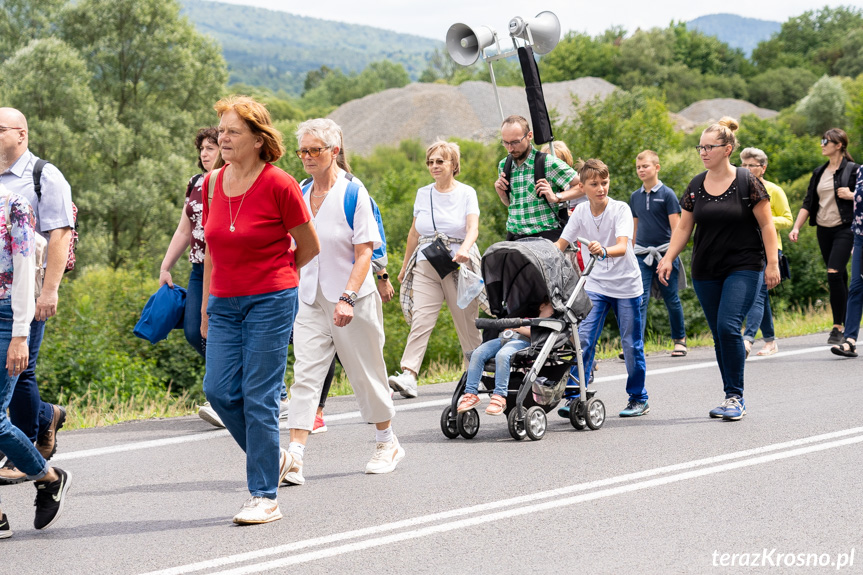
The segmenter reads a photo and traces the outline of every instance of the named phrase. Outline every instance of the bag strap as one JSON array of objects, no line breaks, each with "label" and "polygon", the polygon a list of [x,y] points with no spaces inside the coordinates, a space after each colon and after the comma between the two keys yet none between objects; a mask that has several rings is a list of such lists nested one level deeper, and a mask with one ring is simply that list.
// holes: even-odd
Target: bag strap
[{"label": "bag strap", "polygon": [[41,177],[44,166],[49,162],[43,159],[37,159],[34,164],[33,171],[32,176],[33,174],[34,191],[37,198],[37,202],[41,201]]},{"label": "bag strap", "polygon": [[858,169],[858,165],[851,161],[846,160],[846,164],[844,168],[839,177],[839,187],[851,187],[849,186],[851,179],[852,173]]},{"label": "bag strap", "polygon": [[219,168],[216,170],[211,171],[209,175],[208,186],[207,202],[208,208],[213,197],[214,193],[216,180],[219,174],[223,168]]},{"label": "bag strap", "polygon": [[749,180],[750,173],[748,169],[740,167],[736,167],[736,180],[738,192],[740,195],[742,201],[749,207],[751,207]]},{"label": "bag strap", "polygon": [[436,235],[437,233],[434,217],[433,204],[433,199],[434,185],[432,185],[430,189],[430,197],[431,215],[433,226],[433,228],[435,232]]},{"label": "bag strap", "polygon": [[507,182],[506,193],[509,199],[511,192],[511,178],[512,168],[514,160],[513,159],[512,154],[508,154],[505,160],[503,174]]},{"label": "bag strap", "polygon": [[347,185],[344,197],[344,210],[347,222],[352,231],[354,228],[354,220],[357,203],[357,199],[359,190],[359,185],[351,179]]}]

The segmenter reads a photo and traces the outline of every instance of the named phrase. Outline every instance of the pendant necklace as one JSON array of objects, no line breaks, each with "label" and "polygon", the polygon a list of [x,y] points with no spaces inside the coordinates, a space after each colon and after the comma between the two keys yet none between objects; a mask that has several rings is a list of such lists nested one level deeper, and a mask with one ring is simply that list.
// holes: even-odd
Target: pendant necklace
[{"label": "pendant necklace", "polygon": [[598,222],[596,216],[591,215],[593,219],[594,224],[598,232],[605,214],[605,212],[603,212],[601,216],[599,216]]},{"label": "pendant necklace", "polygon": [[248,193],[248,189],[247,192],[243,194],[243,198],[242,198],[236,215],[234,215],[232,211],[231,200],[231,196],[228,196],[229,210],[229,218],[230,224],[229,229],[230,233],[235,231],[235,222],[238,217],[244,201],[246,193]]}]

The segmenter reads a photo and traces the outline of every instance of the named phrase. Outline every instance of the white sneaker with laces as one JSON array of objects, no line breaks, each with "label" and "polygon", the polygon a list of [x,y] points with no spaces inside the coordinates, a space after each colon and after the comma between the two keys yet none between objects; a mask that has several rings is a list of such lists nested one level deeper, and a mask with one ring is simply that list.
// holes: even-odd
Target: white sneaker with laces
[{"label": "white sneaker with laces", "polygon": [[280,485],[303,485],[305,482],[302,472],[303,464],[302,458],[289,452],[285,452],[286,458],[284,472],[280,466]]},{"label": "white sneaker with laces", "polygon": [[289,411],[289,399],[285,399],[280,401],[279,412],[279,420],[287,420]]},{"label": "white sneaker with laces", "polygon": [[415,398],[418,396],[417,385],[417,379],[410,371],[404,371],[404,372],[393,375],[388,378],[389,386],[394,390],[399,392],[403,397],[410,398]]},{"label": "white sneaker with laces", "polygon": [[405,451],[401,446],[397,438],[394,436],[392,441],[387,443],[381,442],[376,443],[375,451],[373,457],[368,463],[365,469],[365,474],[382,474],[392,472],[396,467],[399,462],[405,455]]},{"label": "white sneaker with laces", "polygon": [[244,504],[240,512],[233,517],[233,522],[242,525],[267,523],[281,519],[282,515],[277,500],[261,497],[250,497]]},{"label": "white sneaker with laces", "polygon": [[216,427],[223,428],[225,427],[222,421],[208,401],[202,405],[199,406],[198,414],[201,419]]}]

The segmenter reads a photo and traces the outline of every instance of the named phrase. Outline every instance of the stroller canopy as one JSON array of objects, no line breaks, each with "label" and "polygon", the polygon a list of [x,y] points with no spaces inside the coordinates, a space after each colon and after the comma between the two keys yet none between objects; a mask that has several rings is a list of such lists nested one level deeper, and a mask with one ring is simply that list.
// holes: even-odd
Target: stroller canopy
[{"label": "stroller canopy", "polygon": [[[526,238],[516,241],[503,241],[490,246],[483,256],[481,266],[491,312],[498,318],[511,317],[533,317],[544,298],[548,297],[557,313],[564,313],[568,299],[575,288],[580,274],[553,242],[542,238]],[[578,314],[578,307],[584,303],[577,300],[573,310]],[[589,299],[583,294],[586,301],[588,312],[590,308]]]}]

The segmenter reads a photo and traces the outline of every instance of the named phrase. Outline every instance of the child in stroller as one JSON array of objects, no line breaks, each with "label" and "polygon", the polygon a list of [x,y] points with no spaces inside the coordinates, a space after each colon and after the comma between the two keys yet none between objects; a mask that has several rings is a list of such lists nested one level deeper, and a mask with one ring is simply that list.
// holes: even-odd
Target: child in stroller
[{"label": "child in stroller", "polygon": [[[484,413],[494,416],[502,415],[506,408],[506,400],[509,383],[511,356],[530,345],[530,327],[518,327],[503,331],[500,336],[485,342],[473,351],[470,357],[465,393],[458,404],[457,413],[463,413],[477,406],[480,402],[477,392],[481,381],[486,362],[493,357],[495,361],[495,387],[488,406]],[[538,317],[551,317],[555,311],[547,297],[540,304]]]}]

